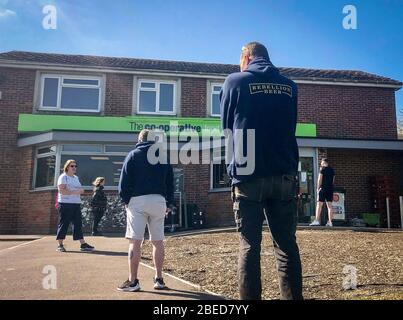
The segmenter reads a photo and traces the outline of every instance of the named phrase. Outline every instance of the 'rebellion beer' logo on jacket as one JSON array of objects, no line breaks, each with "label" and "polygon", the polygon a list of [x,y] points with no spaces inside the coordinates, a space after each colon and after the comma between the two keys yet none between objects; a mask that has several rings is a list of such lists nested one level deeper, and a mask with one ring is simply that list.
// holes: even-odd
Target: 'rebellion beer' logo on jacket
[{"label": "'rebellion beer' logo on jacket", "polygon": [[251,95],[256,94],[262,93],[265,94],[277,94],[282,95],[280,94],[285,94],[291,97],[292,97],[292,87],[288,85],[271,83],[251,83],[250,85],[249,83],[250,93]]}]

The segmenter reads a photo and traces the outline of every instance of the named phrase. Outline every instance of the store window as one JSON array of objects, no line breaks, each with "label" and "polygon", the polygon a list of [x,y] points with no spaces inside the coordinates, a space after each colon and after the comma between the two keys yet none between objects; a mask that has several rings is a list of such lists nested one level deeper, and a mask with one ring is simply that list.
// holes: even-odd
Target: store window
[{"label": "store window", "polygon": [[53,186],[55,182],[56,155],[56,146],[50,146],[48,147],[44,147],[37,149],[35,163],[35,171],[34,188],[41,188],[46,187]]},{"label": "store window", "polygon": [[92,183],[96,177],[101,176],[106,178],[105,187],[116,188],[119,182],[121,170],[125,159],[128,153],[135,148],[133,145],[113,145],[91,144],[64,144],[57,146],[41,147],[36,150],[34,182],[34,188],[52,187],[56,186],[55,181],[63,171],[63,167],[65,162],[70,159],[74,159],[77,163],[77,174],[83,186],[91,189]]},{"label": "store window", "polygon": [[41,76],[41,100],[40,109],[60,111],[91,112],[99,112],[101,108],[101,77],[95,77],[71,76],[48,74],[46,74]]},{"label": "store window", "polygon": [[63,165],[67,160],[72,159],[76,160],[77,166],[77,176],[79,177],[80,181],[83,186],[91,186],[96,177],[101,176],[105,177],[105,186],[117,186],[119,182],[121,170],[125,157],[126,156],[96,155],[78,155],[62,154],[61,159],[61,173]]},{"label": "store window", "polygon": [[219,117],[220,115],[220,103],[219,96],[222,88],[222,84],[220,83],[212,83],[211,86],[211,91],[210,104],[211,106],[210,115],[214,117]]},{"label": "store window", "polygon": [[172,115],[176,113],[175,108],[176,84],[175,82],[165,81],[141,80],[138,87],[138,113],[143,114],[163,114]]},{"label": "store window", "polygon": [[212,184],[212,188],[215,189],[228,188],[231,186],[231,182],[229,176],[227,175],[226,166],[223,159],[222,163],[218,164],[213,164]]},{"label": "store window", "polygon": [[227,166],[225,162],[225,148],[217,148],[212,151],[212,155],[211,172],[211,189],[228,189],[231,185],[231,181],[227,173]]},{"label": "store window", "polygon": [[77,173],[83,186],[90,186],[97,176],[101,176],[105,177],[105,186],[114,187],[118,186],[121,171],[124,160],[128,153],[133,149],[133,145],[95,145],[65,144],[62,148],[60,169],[62,170],[63,165],[67,160],[72,159],[76,160],[77,164]]}]

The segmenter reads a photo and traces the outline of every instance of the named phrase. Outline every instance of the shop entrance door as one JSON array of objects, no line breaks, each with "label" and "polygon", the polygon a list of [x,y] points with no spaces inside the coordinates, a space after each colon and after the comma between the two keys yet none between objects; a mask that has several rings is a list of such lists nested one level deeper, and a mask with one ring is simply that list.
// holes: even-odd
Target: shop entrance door
[{"label": "shop entrance door", "polygon": [[315,216],[315,177],[316,175],[314,170],[316,161],[314,161],[314,150],[312,150],[312,157],[310,152],[306,152],[300,151],[300,155],[298,171],[299,192],[298,205],[298,223],[311,223],[311,216]]}]

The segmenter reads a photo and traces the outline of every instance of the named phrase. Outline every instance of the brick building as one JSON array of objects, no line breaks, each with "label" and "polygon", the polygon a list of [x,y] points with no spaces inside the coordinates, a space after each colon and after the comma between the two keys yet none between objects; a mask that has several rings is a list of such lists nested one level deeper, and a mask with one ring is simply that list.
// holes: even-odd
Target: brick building
[{"label": "brick building", "polygon": [[[57,213],[54,207],[56,193],[56,179],[65,160],[73,158],[79,163],[78,176],[91,194],[90,182],[97,176],[106,176],[109,198],[117,206],[112,210],[120,211],[116,197],[116,188],[122,161],[136,141],[138,131],[145,127],[164,129],[173,122],[185,127],[216,129],[220,127],[218,97],[223,81],[228,74],[238,71],[238,66],[232,65],[122,58],[51,54],[12,51],[0,54],[0,180],[0,233],[54,233],[57,222]],[[326,155],[336,171],[336,185],[340,188],[338,196],[345,196],[345,206],[336,217],[346,222],[365,213],[376,212],[371,196],[370,176],[391,176],[396,194],[403,195],[403,141],[397,140],[395,92],[402,87],[402,82],[360,71],[303,69],[297,68],[280,68],[282,73],[295,81],[299,89],[299,102],[297,135],[300,152],[299,178],[301,195],[298,214],[300,223],[308,223],[314,214],[316,184],[319,159]],[[177,200],[184,204],[195,204],[206,213],[206,223],[211,226],[232,224],[231,200],[221,151],[208,148],[207,152],[213,157],[214,163],[179,165],[175,167]],[[189,225],[188,217],[183,213],[178,223]],[[110,218],[110,228],[125,225]],[[401,223],[397,212],[392,223],[395,227]],[[184,213],[190,206],[181,206]]]}]

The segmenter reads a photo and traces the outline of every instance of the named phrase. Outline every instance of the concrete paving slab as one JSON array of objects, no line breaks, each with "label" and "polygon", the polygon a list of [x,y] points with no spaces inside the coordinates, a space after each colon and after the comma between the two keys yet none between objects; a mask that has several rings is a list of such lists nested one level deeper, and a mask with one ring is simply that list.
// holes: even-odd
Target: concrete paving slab
[{"label": "concrete paving slab", "polygon": [[[162,291],[154,291],[152,282],[154,271],[140,264],[139,277],[142,291],[134,293],[125,293],[117,291],[116,287],[128,278],[127,261],[127,240],[120,238],[94,237],[86,237],[87,242],[95,246],[96,251],[91,253],[83,253],[79,251],[79,243],[72,241],[70,236],[65,242],[67,253],[56,252],[57,243],[53,237],[45,237],[17,247],[0,251],[0,299],[53,299],[57,300],[66,299],[106,299],[129,300],[216,300],[221,298],[201,291],[195,287],[178,279],[165,275],[164,279],[170,290]],[[56,289],[46,289],[46,285],[49,284],[49,270],[56,270]]]}]

